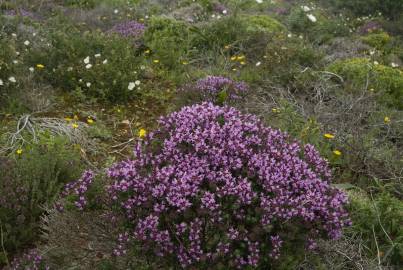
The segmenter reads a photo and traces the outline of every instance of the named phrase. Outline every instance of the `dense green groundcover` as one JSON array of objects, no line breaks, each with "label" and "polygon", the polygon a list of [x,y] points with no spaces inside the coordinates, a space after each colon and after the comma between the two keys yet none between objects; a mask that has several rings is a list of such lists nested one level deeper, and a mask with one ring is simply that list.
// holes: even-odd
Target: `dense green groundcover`
[{"label": "dense green groundcover", "polygon": [[[400,269],[403,258],[402,198],[403,138],[403,0],[270,1],[266,0],[67,0],[2,0],[0,4],[0,269],[107,269],[236,269],[235,265],[242,265],[241,269]],[[343,195],[313,212],[317,222],[308,222],[302,218],[313,204],[308,199],[299,207],[284,207],[285,202],[314,191],[320,184],[304,187],[305,180],[318,172],[315,168],[324,168],[326,162],[332,177],[327,190],[341,189],[331,194],[347,194],[349,202],[345,205],[353,225],[343,228],[340,240],[330,239],[323,228],[326,210],[333,211]],[[301,210],[301,215],[279,222],[272,216],[266,218],[274,223],[263,226],[259,223],[270,202],[258,202],[262,197],[261,190],[270,190],[266,197],[290,195],[273,207],[278,219],[282,210],[291,215],[296,208]],[[299,178],[294,184],[262,187],[258,177],[271,173],[271,180]],[[302,180],[299,170],[289,173],[286,169],[295,165],[297,157],[306,160],[316,156]],[[216,173],[217,183],[200,182],[194,195],[190,192],[199,175],[188,176],[196,171],[204,173],[207,178]],[[258,141],[266,136],[263,127],[270,127],[283,133],[273,133],[269,145]],[[215,216],[208,222],[206,204],[213,213],[218,203],[221,207],[222,221]],[[183,213],[174,209],[173,204],[185,204],[189,198],[193,206]],[[222,114],[228,117],[209,117],[225,105],[235,107]],[[178,256],[168,255],[160,249],[171,248],[166,243],[172,243]],[[300,146],[313,145],[296,156],[295,139]],[[239,177],[232,188],[219,181]],[[244,205],[235,199],[250,196],[256,199]],[[312,194],[315,203],[319,203],[325,191]],[[255,115],[261,125],[245,118],[249,114]],[[280,136],[287,151],[277,145],[276,136]],[[171,239],[159,245],[154,244],[168,235]],[[230,235],[217,235],[217,231],[230,230]],[[151,215],[165,208],[168,214]],[[142,193],[133,192],[147,182]],[[206,100],[215,104],[197,107]],[[142,152],[134,147],[141,141]],[[264,153],[271,156],[272,160],[264,160]],[[142,177],[141,181],[133,181],[135,175]],[[328,176],[320,175],[320,180],[327,181]],[[223,188],[226,196],[217,196]],[[170,120],[157,121],[168,115]],[[249,190],[260,192],[256,197]]]}]

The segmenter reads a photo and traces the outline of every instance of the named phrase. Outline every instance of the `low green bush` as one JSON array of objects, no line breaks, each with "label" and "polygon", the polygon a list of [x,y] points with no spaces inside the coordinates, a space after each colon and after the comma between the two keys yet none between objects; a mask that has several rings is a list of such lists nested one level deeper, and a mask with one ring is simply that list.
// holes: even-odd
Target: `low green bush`
[{"label": "low green bush", "polygon": [[397,19],[401,14],[403,10],[403,2],[399,0],[330,0],[330,4],[335,6],[338,8],[342,8],[351,12],[356,15],[369,15],[374,14],[380,12],[386,16],[393,19]]},{"label": "low green bush", "polygon": [[349,190],[350,208],[350,212],[352,217],[353,225],[350,229],[353,233],[357,233],[361,235],[362,239],[365,239],[365,243],[369,249],[368,251],[375,257],[379,256],[382,263],[390,261],[393,265],[398,266],[403,259],[403,229],[401,225],[401,220],[403,220],[403,202],[385,191],[373,197],[368,196],[365,192],[354,190]]},{"label": "low green bush", "polygon": [[385,103],[398,108],[403,108],[403,73],[401,70],[379,64],[375,64],[368,59],[362,58],[353,58],[351,59],[341,60],[329,65],[328,70],[342,76],[347,90],[352,91],[358,91],[368,86],[368,90],[372,89],[377,93],[379,93],[379,100]]},{"label": "low green bush", "polygon": [[67,92],[81,94],[82,98],[89,97],[93,97],[102,101],[119,102],[125,102],[139,95],[138,87],[130,88],[129,84],[137,80],[141,80],[141,64],[143,60],[139,55],[133,43],[128,39],[122,38],[116,35],[95,31],[91,32],[85,31],[83,32],[78,28],[67,23],[63,25],[57,25],[53,31],[49,35],[49,39],[53,41],[50,47],[39,50],[33,51],[27,57],[28,63],[32,66],[38,67],[38,63],[44,67],[37,68],[36,75],[52,85],[56,88],[61,89]]},{"label": "low green bush", "polygon": [[381,50],[387,45],[391,42],[392,38],[390,37],[388,33],[384,32],[380,32],[378,33],[372,33],[361,38],[362,41],[367,44],[379,50]]},{"label": "low green bush", "polygon": [[0,265],[6,262],[7,258],[16,252],[29,247],[38,239],[39,233],[39,224],[40,218],[47,206],[51,207],[62,188],[65,184],[77,178],[81,172],[80,156],[78,151],[66,146],[66,139],[62,137],[53,137],[46,135],[41,135],[40,142],[34,145],[28,146],[19,150],[13,157],[1,157],[0,162],[0,214],[1,236],[3,247],[0,254]]}]

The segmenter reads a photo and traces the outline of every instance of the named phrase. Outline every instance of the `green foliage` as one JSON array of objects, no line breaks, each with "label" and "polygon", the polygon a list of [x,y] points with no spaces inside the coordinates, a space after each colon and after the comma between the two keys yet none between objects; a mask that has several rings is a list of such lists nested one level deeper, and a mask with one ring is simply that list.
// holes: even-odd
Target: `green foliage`
[{"label": "green foliage", "polygon": [[359,91],[367,86],[368,90],[372,89],[379,94],[379,100],[393,106],[399,108],[403,108],[403,73],[401,70],[382,65],[372,63],[369,59],[361,58],[352,58],[354,59],[341,60],[331,64],[328,68],[329,71],[336,73],[343,77],[345,81],[346,89],[350,91]]},{"label": "green foliage", "polygon": [[286,27],[273,18],[269,16],[265,15],[245,15],[247,16],[243,16],[240,18],[246,25],[246,31],[252,33],[257,32],[276,33],[285,31]]},{"label": "green foliage", "polygon": [[0,217],[2,234],[5,250],[2,250],[2,257],[0,263],[4,263],[4,259],[18,249],[26,248],[33,244],[38,238],[40,217],[43,213],[46,206],[52,207],[52,205],[64,185],[79,176],[81,166],[79,153],[67,146],[66,138],[60,137],[54,137],[44,134],[40,136],[39,143],[22,149],[22,154],[15,154],[14,159],[2,157],[0,161]]},{"label": "green foliage", "polygon": [[391,261],[393,265],[399,265],[403,258],[403,229],[401,222],[403,219],[403,202],[385,191],[373,197],[369,197],[363,191],[349,190],[351,205],[351,214],[353,226],[350,230],[354,233],[361,234],[367,245],[372,256],[378,256],[379,249],[379,256],[382,262]]},{"label": "green foliage", "polygon": [[[46,66],[35,74],[54,86],[68,92],[81,93],[83,98],[88,97],[94,97],[102,101],[119,102],[126,102],[137,95],[139,95],[138,88],[130,90],[128,87],[129,83],[141,79],[141,72],[140,65],[142,58],[138,57],[134,44],[130,41],[111,34],[107,34],[95,31],[82,33],[80,29],[68,24],[66,25],[59,25],[60,27],[50,33],[49,38],[53,41],[51,47],[31,52],[28,58],[28,62],[34,67],[39,63]],[[88,63],[83,61],[88,57]],[[96,57],[97,53],[100,57]]]},{"label": "green foliage", "polygon": [[73,6],[83,8],[94,8],[96,4],[96,0],[67,0],[66,2],[65,0],[65,5]]},{"label": "green foliage", "polygon": [[357,15],[369,15],[374,14],[378,12],[382,12],[385,15],[390,18],[395,19],[399,18],[400,14],[402,13],[403,7],[403,2],[400,0],[332,0],[329,2],[337,7],[345,9]]},{"label": "green foliage", "polygon": [[147,26],[144,38],[146,46],[151,49],[153,59],[161,60],[159,61],[168,68],[177,68],[181,63],[181,59],[186,59],[191,47],[191,33],[187,24],[169,17],[156,16],[151,18]]},{"label": "green foliage", "polygon": [[372,33],[361,38],[362,41],[367,44],[379,50],[380,50],[384,49],[386,45],[391,42],[391,38],[388,33],[384,32],[380,32],[378,33]]}]

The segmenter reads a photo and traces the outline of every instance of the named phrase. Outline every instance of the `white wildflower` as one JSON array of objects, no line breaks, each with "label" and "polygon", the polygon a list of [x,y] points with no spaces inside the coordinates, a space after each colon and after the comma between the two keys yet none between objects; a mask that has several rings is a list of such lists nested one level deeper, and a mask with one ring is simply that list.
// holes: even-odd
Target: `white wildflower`
[{"label": "white wildflower", "polygon": [[87,82],[86,85],[88,88],[92,85],[91,84],[90,82]]},{"label": "white wildflower", "polygon": [[135,86],[136,84],[137,86],[141,84],[140,80],[136,80],[135,82]]},{"label": "white wildflower", "polygon": [[136,85],[134,82],[130,82],[128,86],[128,90],[130,90],[130,91],[134,89]]},{"label": "white wildflower", "polygon": [[85,67],[87,69],[89,69],[93,66],[91,64],[87,64]]},{"label": "white wildflower", "polygon": [[317,20],[317,19],[314,15],[310,14],[307,14],[307,16],[310,21],[315,23]]},{"label": "white wildflower", "polygon": [[94,57],[97,58],[101,57],[101,54],[99,53],[97,54],[95,54]]},{"label": "white wildflower", "polygon": [[312,9],[307,6],[301,6],[301,7],[303,11],[307,12],[312,11],[310,10]]},{"label": "white wildflower", "polygon": [[108,63],[108,60],[106,59],[101,63],[106,64]]},{"label": "white wildflower", "polygon": [[32,67],[30,67],[29,70],[30,72],[34,72],[34,68]]},{"label": "white wildflower", "polygon": [[11,78],[10,76],[8,80],[13,83],[16,83],[16,81],[15,77],[11,76]]},{"label": "white wildflower", "polygon": [[25,46],[29,46],[30,45],[30,41],[26,40],[24,43]]},{"label": "white wildflower", "polygon": [[4,85],[3,80],[0,79],[0,86],[3,86]]},{"label": "white wildflower", "polygon": [[260,61],[256,63],[256,67],[257,67],[261,65],[261,62]]},{"label": "white wildflower", "polygon": [[391,65],[393,68],[399,67],[400,66],[396,63],[392,62]]},{"label": "white wildflower", "polygon": [[89,64],[90,60],[90,58],[88,55],[84,60],[85,65],[86,64]]}]

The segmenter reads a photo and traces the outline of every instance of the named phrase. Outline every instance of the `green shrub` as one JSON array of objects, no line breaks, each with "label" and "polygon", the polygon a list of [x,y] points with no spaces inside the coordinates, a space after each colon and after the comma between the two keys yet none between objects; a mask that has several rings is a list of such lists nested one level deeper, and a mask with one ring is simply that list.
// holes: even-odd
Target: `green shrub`
[{"label": "green shrub", "polygon": [[387,44],[391,42],[391,37],[385,32],[381,32],[377,33],[373,33],[365,36],[361,38],[362,41],[367,44],[379,50],[382,50]]},{"label": "green shrub", "polygon": [[58,27],[48,35],[52,42],[52,46],[31,52],[28,57],[28,62],[31,66],[44,65],[44,69],[38,69],[35,74],[55,87],[71,93],[82,93],[84,97],[94,97],[102,101],[119,102],[125,102],[139,94],[138,87],[130,90],[128,87],[129,83],[141,79],[141,74],[140,63],[142,63],[142,58],[137,56],[136,48],[130,40],[119,37],[115,35],[98,32],[85,32],[71,25],[68,24]]},{"label": "green shrub", "polygon": [[44,211],[44,207],[52,205],[64,185],[73,180],[81,173],[80,168],[80,157],[78,152],[66,146],[66,139],[62,137],[50,137],[46,135],[41,135],[40,143],[22,149],[22,153],[16,154],[14,158],[1,157],[0,162],[0,216],[2,237],[5,250],[2,250],[0,258],[0,265],[5,262],[6,258],[13,254],[17,251],[28,247],[32,245],[34,241],[38,240],[39,228],[39,220]]},{"label": "green shrub", "polygon": [[353,59],[342,60],[335,62],[328,67],[329,71],[339,74],[345,81],[346,89],[352,91],[357,91],[365,88],[368,84],[368,90],[373,88],[375,92],[379,93],[379,100],[393,106],[399,108],[403,108],[403,73],[401,70],[382,65],[372,63],[369,59],[361,58],[351,58]]},{"label": "green shrub", "polygon": [[187,56],[191,47],[191,33],[187,24],[169,17],[155,16],[150,19],[144,37],[146,46],[151,49],[153,59],[159,60],[162,64],[168,68],[176,68],[181,64],[181,60],[188,57]]},{"label": "green shrub", "polygon": [[265,15],[245,15],[247,16],[243,16],[240,18],[246,25],[246,31],[250,33],[259,32],[271,33],[275,33],[282,32],[286,30],[285,26],[283,25],[273,18],[269,16]]},{"label": "green shrub", "polygon": [[390,18],[395,19],[399,18],[400,14],[402,13],[403,7],[403,2],[400,0],[331,0],[330,3],[336,7],[345,9],[357,15],[370,15],[378,12],[382,12],[386,16]]},{"label": "green shrub", "polygon": [[380,258],[383,263],[389,261],[396,266],[403,260],[403,229],[401,225],[403,218],[403,202],[385,191],[372,198],[368,196],[363,192],[352,190],[349,193],[351,211],[350,211],[353,223],[353,227],[349,229],[353,232],[361,235],[370,251],[374,257],[378,256],[378,248]]}]

